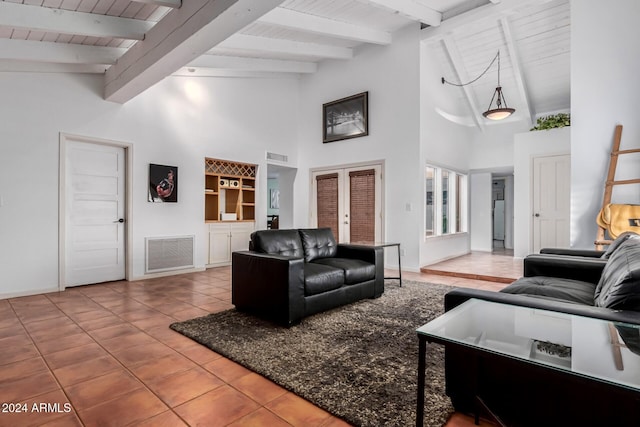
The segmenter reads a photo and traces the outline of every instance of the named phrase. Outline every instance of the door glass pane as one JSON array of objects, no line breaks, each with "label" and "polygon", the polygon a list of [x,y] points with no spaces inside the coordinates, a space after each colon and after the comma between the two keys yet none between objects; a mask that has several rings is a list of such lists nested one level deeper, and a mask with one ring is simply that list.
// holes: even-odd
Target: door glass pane
[{"label": "door glass pane", "polygon": [[434,194],[435,176],[435,168],[431,167],[426,167],[426,207],[425,222],[426,236],[433,236],[435,228]]},{"label": "door glass pane", "polygon": [[336,241],[339,241],[338,218],[338,173],[334,174],[329,174],[316,177],[317,183],[317,204],[318,228],[328,227],[332,229]]},{"label": "door glass pane", "polygon": [[349,173],[350,197],[349,205],[351,218],[349,219],[350,225],[350,242],[371,242],[375,241],[375,169],[361,171],[354,171]]}]

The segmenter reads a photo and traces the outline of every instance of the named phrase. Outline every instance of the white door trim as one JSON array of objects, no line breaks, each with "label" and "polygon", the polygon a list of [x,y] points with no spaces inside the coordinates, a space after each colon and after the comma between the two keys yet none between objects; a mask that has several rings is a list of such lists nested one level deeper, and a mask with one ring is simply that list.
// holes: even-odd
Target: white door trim
[{"label": "white door trim", "polygon": [[131,143],[84,136],[60,132],[59,137],[59,249],[58,247],[59,254],[58,289],[61,291],[65,290],[66,263],[66,167],[67,147],[70,142],[81,142],[119,147],[123,148],[125,152],[125,175],[126,203],[125,210],[126,214],[125,231],[125,279],[130,280],[133,275],[133,264],[132,233],[133,216],[132,211],[133,201],[132,197],[133,191],[132,179],[133,163],[133,144]]}]

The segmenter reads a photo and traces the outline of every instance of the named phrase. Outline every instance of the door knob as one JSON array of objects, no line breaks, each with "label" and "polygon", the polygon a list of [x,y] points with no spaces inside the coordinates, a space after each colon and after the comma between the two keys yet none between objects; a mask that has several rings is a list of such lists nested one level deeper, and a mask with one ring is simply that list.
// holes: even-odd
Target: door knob
[{"label": "door knob", "polygon": [[113,222],[115,223],[124,223],[125,220],[122,218],[121,218],[116,221]]},{"label": "door knob", "polygon": [[347,221],[345,221],[344,224],[349,224],[349,222]]},{"label": "door knob", "polygon": [[534,216],[536,217],[540,217],[540,214],[539,213],[535,213]]}]

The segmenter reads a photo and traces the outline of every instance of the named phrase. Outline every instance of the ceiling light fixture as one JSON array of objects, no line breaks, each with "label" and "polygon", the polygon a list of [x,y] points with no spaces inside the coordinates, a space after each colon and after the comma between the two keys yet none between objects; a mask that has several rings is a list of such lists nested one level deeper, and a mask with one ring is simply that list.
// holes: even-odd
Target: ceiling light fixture
[{"label": "ceiling light fixture", "polygon": [[[507,118],[515,112],[515,108],[509,108],[504,97],[500,83],[500,51],[498,51],[496,55],[486,69],[476,78],[466,83],[459,84],[450,82],[443,77],[441,78],[442,84],[446,83],[455,86],[462,87],[474,83],[486,74],[496,60],[498,61],[498,83],[490,102],[487,111],[482,113],[485,118],[496,121]],[[495,100],[495,108],[492,107]]]}]

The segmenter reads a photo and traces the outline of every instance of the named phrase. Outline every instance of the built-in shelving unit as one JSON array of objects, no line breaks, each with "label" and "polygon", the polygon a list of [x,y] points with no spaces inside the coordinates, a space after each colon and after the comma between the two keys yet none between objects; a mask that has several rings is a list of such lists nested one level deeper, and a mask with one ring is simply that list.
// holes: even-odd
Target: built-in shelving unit
[{"label": "built-in shelving unit", "polygon": [[234,221],[255,221],[256,165],[211,158],[205,158],[205,222]]}]

